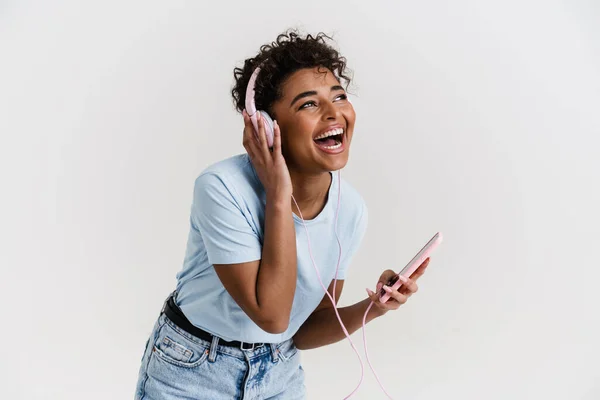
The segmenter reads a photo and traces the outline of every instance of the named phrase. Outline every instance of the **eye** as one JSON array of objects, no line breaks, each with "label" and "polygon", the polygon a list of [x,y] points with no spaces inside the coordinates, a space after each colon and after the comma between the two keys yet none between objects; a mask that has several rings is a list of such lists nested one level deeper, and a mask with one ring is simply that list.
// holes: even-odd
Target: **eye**
[{"label": "eye", "polygon": [[[303,109],[308,108],[307,106],[311,105],[316,106],[316,102],[314,101],[308,101],[300,106],[299,108],[300,110]],[[334,99],[337,100],[347,100],[348,98],[346,94],[341,94]]]},{"label": "eye", "polygon": [[313,101],[309,101],[301,105],[299,109],[300,109],[308,108],[304,106],[310,105],[313,104],[311,105],[315,105],[317,104]]}]

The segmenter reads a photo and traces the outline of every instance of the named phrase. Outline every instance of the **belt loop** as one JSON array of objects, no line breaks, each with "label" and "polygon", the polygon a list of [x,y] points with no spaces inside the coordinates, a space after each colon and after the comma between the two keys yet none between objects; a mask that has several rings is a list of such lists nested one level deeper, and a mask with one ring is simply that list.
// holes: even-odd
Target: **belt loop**
[{"label": "belt loop", "polygon": [[216,358],[216,350],[218,345],[219,339],[219,337],[213,335],[209,353],[209,358],[208,358],[210,362],[214,362]]},{"label": "belt loop", "polygon": [[177,292],[176,290],[169,294],[169,295],[165,300],[164,302],[159,316],[163,314],[164,314],[167,304],[171,298],[176,299]]},{"label": "belt loop", "polygon": [[270,346],[273,363],[279,361],[278,353],[277,349],[277,345],[274,343],[270,343],[269,346]]}]

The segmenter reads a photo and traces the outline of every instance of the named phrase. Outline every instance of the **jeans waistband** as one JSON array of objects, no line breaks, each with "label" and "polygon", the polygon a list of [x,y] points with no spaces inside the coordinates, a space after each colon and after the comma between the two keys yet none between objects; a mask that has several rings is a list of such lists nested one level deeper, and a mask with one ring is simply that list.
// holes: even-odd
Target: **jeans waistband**
[{"label": "jeans waistband", "polygon": [[[173,293],[166,300],[162,311],[177,327],[198,338],[211,342],[213,341],[214,335],[199,328],[192,324],[187,318],[183,312],[175,302],[175,293]],[[257,347],[265,345],[265,343],[248,343],[237,341],[227,341],[219,337],[219,344],[230,347],[235,347],[244,350],[252,350]]]}]

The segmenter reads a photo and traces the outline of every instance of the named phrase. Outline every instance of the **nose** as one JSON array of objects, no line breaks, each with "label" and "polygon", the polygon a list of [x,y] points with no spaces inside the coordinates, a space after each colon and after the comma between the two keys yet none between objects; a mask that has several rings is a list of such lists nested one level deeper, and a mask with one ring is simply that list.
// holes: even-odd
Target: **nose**
[{"label": "nose", "polygon": [[341,114],[341,112],[338,107],[331,103],[327,102],[323,108],[323,119],[328,120],[337,120],[338,118]]}]

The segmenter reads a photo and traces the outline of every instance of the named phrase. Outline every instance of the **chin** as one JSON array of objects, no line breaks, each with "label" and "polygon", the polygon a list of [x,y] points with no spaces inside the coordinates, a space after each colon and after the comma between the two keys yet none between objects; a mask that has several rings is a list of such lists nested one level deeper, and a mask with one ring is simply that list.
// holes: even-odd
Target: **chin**
[{"label": "chin", "polygon": [[333,156],[328,156],[323,160],[322,158],[321,163],[326,171],[331,172],[343,169],[347,165],[348,161],[348,153],[346,150],[344,153]]}]

